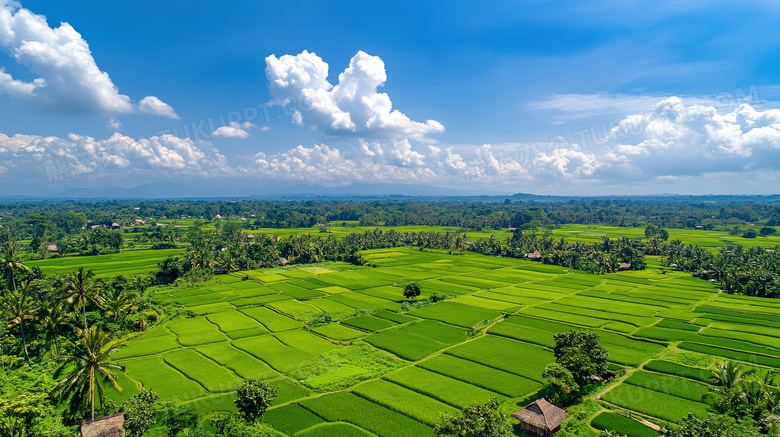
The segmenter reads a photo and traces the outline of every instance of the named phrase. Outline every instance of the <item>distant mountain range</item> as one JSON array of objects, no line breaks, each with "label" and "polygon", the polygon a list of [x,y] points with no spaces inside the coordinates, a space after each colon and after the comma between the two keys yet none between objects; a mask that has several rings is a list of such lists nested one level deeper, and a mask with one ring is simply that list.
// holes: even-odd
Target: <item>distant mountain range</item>
[{"label": "distant mountain range", "polygon": [[108,199],[220,199],[283,199],[296,200],[317,198],[370,200],[379,199],[447,200],[496,201],[567,201],[587,198],[608,199],[637,199],[652,201],[697,203],[702,202],[722,203],[732,201],[745,202],[780,203],[780,194],[770,195],[686,195],[664,194],[648,195],[580,196],[542,195],[526,193],[513,193],[497,190],[470,190],[414,184],[397,184],[357,183],[346,186],[329,187],[313,184],[290,184],[284,181],[262,181],[250,180],[240,181],[212,180],[206,179],[195,185],[191,182],[150,183],[128,188],[118,187],[98,187],[67,189],[38,194],[0,196],[0,200],[10,201],[17,200]]}]

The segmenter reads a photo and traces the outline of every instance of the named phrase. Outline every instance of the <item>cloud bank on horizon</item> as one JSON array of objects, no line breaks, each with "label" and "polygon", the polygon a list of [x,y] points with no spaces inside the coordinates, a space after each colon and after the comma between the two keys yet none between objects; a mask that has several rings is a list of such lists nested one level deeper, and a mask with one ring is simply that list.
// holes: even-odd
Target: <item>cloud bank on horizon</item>
[{"label": "cloud bank on horizon", "polygon": [[0,95],[7,95],[21,102],[28,103],[43,110],[67,114],[109,114],[138,112],[171,118],[179,118],[171,106],[154,96],[146,96],[135,105],[128,96],[120,93],[108,74],[99,68],[86,41],[70,24],[63,22],[56,28],[49,27],[45,16],[35,14],[14,0],[0,0],[0,48],[9,54],[12,59],[38,77],[30,81],[17,80],[0,66]]},{"label": "cloud bank on horizon", "polygon": [[[71,173],[91,174],[98,178],[111,178],[120,172],[157,178],[216,177],[266,178],[322,184],[331,186],[372,182],[463,184],[473,182],[511,187],[520,184],[527,186],[544,182],[572,186],[596,182],[632,184],[718,175],[756,174],[758,178],[772,178],[780,168],[780,109],[758,110],[746,102],[726,111],[699,103],[691,104],[676,96],[659,100],[650,112],[625,115],[607,131],[590,130],[594,141],[580,143],[527,143],[473,146],[472,154],[439,145],[430,136],[444,130],[438,121],[415,122],[391,107],[389,96],[375,91],[387,78],[382,60],[359,51],[334,87],[326,81],[328,65],[313,53],[304,52],[296,56],[268,57],[267,79],[277,105],[311,92],[323,98],[292,118],[295,123],[323,134],[324,141],[309,146],[301,145],[280,153],[263,153],[230,160],[208,141],[194,141],[166,135],[137,140],[117,133],[104,140],[73,134],[65,138],[28,135],[0,136],[0,176],[24,178],[30,167],[44,169],[70,163]],[[212,132],[216,137],[247,138],[254,124],[233,122]],[[336,92],[349,87],[349,97],[338,101]],[[339,138],[339,145],[327,144],[332,138]]]}]

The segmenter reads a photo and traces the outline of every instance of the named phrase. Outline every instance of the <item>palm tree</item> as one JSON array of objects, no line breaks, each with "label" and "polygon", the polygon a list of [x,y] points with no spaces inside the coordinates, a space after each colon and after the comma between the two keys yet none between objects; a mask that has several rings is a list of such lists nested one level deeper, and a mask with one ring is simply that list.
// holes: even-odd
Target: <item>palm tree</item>
[{"label": "palm tree", "polygon": [[25,360],[29,362],[29,357],[25,331],[25,320],[34,320],[36,316],[36,312],[40,309],[40,302],[33,297],[30,283],[26,286],[20,289],[15,289],[6,295],[2,302],[2,309],[9,319],[11,325],[19,324],[24,347]]},{"label": "palm tree", "polygon": [[722,395],[721,408],[729,408],[739,401],[740,396],[739,387],[746,377],[754,373],[754,370],[743,371],[740,365],[731,361],[727,361],[723,364],[719,365],[712,373],[709,379],[713,381],[713,386],[709,388],[710,392],[702,396],[705,397],[712,394]]},{"label": "palm tree", "polygon": [[2,258],[0,258],[0,270],[9,274],[12,284],[12,289],[16,290],[16,285],[15,270],[23,270],[30,271],[29,267],[23,264],[19,255],[19,250],[16,242],[9,237],[7,241],[3,243],[3,251]]},{"label": "palm tree", "polygon": [[65,290],[68,294],[67,301],[74,306],[76,310],[81,309],[83,314],[84,329],[87,330],[86,309],[86,305],[90,302],[100,306],[102,299],[100,295],[101,288],[101,284],[95,277],[94,272],[90,271],[85,272],[84,267],[80,267],[78,271],[72,273],[65,278]]},{"label": "palm tree", "polygon": [[138,295],[132,291],[120,288],[112,288],[109,292],[105,293],[103,301],[103,307],[110,316],[112,321],[122,323],[129,314],[138,309],[136,302],[138,298]]},{"label": "palm tree", "polygon": [[73,370],[55,386],[55,390],[60,392],[66,397],[70,397],[70,404],[71,412],[75,413],[87,406],[91,407],[91,420],[94,420],[96,391],[101,407],[104,403],[104,391],[101,382],[110,382],[113,387],[121,393],[122,389],[118,383],[117,375],[109,369],[124,370],[122,366],[109,363],[107,358],[118,348],[106,348],[111,340],[110,336],[98,330],[94,326],[85,330],[78,330],[79,340],[71,345],[72,355],[64,355],[57,358],[62,364],[61,370],[73,366]]},{"label": "palm tree", "polygon": [[54,351],[56,355],[59,355],[59,346],[57,338],[58,336],[60,327],[68,322],[71,316],[65,310],[65,306],[64,302],[60,302],[48,309],[48,310],[42,321],[43,323],[43,327],[46,332],[50,348],[53,343],[55,349]]}]

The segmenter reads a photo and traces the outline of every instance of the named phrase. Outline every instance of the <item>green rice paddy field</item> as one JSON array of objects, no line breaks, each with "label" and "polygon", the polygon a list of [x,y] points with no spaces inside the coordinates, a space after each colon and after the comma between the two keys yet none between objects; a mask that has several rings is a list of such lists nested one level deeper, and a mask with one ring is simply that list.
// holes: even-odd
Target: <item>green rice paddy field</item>
[{"label": "green rice paddy field", "polygon": [[[674,272],[663,274],[657,268],[599,276],[531,262],[469,254],[457,255],[403,248],[363,252],[375,268],[338,263],[247,272],[220,277],[222,284],[190,289],[162,288],[159,299],[181,304],[191,310],[193,317],[167,321],[124,344],[112,359],[127,368],[120,378],[125,392],[112,394],[120,402],[143,387],[158,392],[162,398],[179,398],[191,403],[199,411],[231,409],[234,390],[243,378],[262,379],[278,386],[279,396],[262,421],[285,436],[338,435],[431,436],[440,413],[448,413],[496,397],[507,415],[541,395],[543,367],[553,361],[553,333],[582,328],[599,334],[613,364],[625,368],[627,374],[599,390],[598,409],[589,415],[593,430],[610,429],[634,437],[657,435],[655,431],[626,416],[641,418],[665,427],[680,421],[688,412],[706,416],[711,406],[700,398],[707,389],[707,369],[728,358],[760,370],[780,367],[780,302],[718,294],[713,284]],[[424,298],[434,292],[449,294],[451,299],[403,312],[402,286],[411,281],[421,284]],[[326,312],[335,322],[307,329],[305,323]],[[471,337],[466,331],[479,324],[481,334]]]},{"label": "green rice paddy field", "polygon": [[140,274],[149,272],[156,269],[158,262],[170,256],[177,256],[182,253],[182,249],[165,249],[163,250],[149,250],[125,251],[115,254],[91,256],[73,256],[26,262],[25,264],[30,267],[39,266],[46,275],[65,274],[78,270],[80,266],[85,266],[99,277]]},{"label": "green rice paddy field", "polygon": [[[116,254],[93,256],[72,256],[26,262],[30,266],[38,266],[47,274],[66,274],[86,265],[100,277],[149,273],[155,269],[158,262],[170,256],[180,255],[184,249],[166,249],[164,250],[143,250],[125,251]],[[729,244],[739,244],[747,247],[780,245],[780,235],[750,239],[733,236],[723,231],[669,229],[669,240],[680,240],[687,244],[691,244],[706,248],[712,251]],[[554,238],[564,238],[568,241],[599,242],[605,236],[615,239],[625,236],[644,239],[644,228],[632,228],[569,224],[556,229],[551,233]],[[341,226],[338,222],[332,226],[330,234],[320,233],[318,227],[282,229],[276,228],[263,228],[244,232],[256,234],[277,235],[281,238],[308,234],[325,238],[329,236],[340,238],[352,233],[369,231],[377,228],[370,226]],[[472,241],[493,236],[502,239],[511,236],[505,229],[474,232],[455,227],[437,226],[400,226],[391,228],[399,232],[464,232]],[[190,226],[197,220],[191,219],[158,221],[161,223],[178,226]],[[141,234],[128,233],[125,238],[132,240]],[[202,230],[214,230],[213,224],[203,226]]]}]

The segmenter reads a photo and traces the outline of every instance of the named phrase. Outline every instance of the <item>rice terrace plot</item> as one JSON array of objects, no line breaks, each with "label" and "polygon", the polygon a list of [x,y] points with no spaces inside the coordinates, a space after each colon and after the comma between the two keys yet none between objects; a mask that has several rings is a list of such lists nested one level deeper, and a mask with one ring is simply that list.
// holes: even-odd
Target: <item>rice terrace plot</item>
[{"label": "rice terrace plot", "polygon": [[[271,407],[263,421],[285,436],[325,435],[342,431],[349,435],[409,436],[432,435],[439,413],[453,412],[465,406],[497,398],[505,415],[544,394],[542,371],[552,361],[553,333],[577,329],[598,333],[614,370],[622,368],[629,374],[598,399],[598,411],[590,415],[592,429],[613,428],[629,436],[650,436],[658,433],[630,417],[669,427],[691,413],[705,417],[714,401],[701,399],[708,390],[708,368],[726,358],[742,361],[756,369],[780,368],[780,343],[775,330],[780,324],[780,308],[757,300],[717,294],[715,286],[703,281],[690,282],[686,274],[671,272],[659,276],[652,270],[596,275],[524,261],[398,248],[363,252],[374,268],[330,262],[313,267],[253,271],[248,280],[238,281],[241,273],[223,278],[223,284],[189,289],[164,289],[159,298],[191,309],[192,317],[167,321],[140,337],[127,341],[113,359],[128,368],[120,380],[132,392],[142,387],[157,391],[164,398],[180,398],[199,406],[232,409],[232,391],[242,378],[259,378],[282,386],[291,394]],[[415,281],[452,298],[418,308],[402,308],[404,284]],[[309,327],[308,322],[327,313],[333,322]],[[362,278],[378,278],[359,286]]]}]

